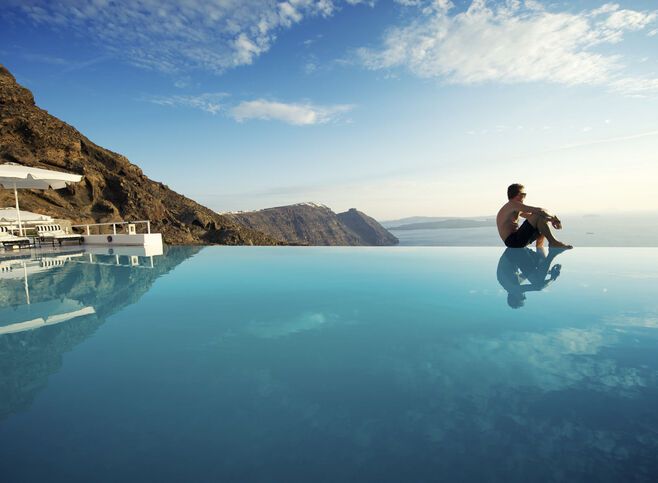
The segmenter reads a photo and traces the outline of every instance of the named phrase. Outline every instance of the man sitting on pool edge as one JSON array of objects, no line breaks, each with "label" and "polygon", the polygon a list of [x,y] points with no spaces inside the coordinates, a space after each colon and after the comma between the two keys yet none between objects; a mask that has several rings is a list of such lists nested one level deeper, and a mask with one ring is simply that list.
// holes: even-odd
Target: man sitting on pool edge
[{"label": "man sitting on pool edge", "polygon": [[[496,217],[497,227],[501,238],[507,247],[514,248],[522,248],[530,244],[534,241],[537,247],[542,247],[547,239],[550,247],[569,249],[573,247],[558,240],[554,237],[548,224],[551,223],[554,229],[561,229],[562,225],[559,219],[542,208],[529,206],[523,203],[526,193],[523,185],[514,183],[507,188],[508,202],[502,206]],[[526,219],[519,227],[519,217]]]}]

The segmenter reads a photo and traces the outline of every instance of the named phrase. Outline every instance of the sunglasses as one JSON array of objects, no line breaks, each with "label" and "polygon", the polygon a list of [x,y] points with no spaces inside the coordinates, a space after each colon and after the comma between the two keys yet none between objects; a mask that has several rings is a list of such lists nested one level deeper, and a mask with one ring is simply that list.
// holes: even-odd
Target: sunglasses
[{"label": "sunglasses", "polygon": [[523,197],[524,197],[528,194],[524,192],[520,192],[519,195]]}]

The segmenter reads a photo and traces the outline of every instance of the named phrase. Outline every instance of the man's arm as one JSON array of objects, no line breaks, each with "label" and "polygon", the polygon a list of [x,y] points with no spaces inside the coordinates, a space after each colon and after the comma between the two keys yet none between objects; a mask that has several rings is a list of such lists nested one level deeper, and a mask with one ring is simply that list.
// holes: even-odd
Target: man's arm
[{"label": "man's arm", "polygon": [[535,213],[538,213],[548,220],[552,220],[554,217],[545,210],[543,208],[530,206],[517,201],[513,201],[514,209],[519,212],[519,215],[525,218],[531,217],[530,216]]}]

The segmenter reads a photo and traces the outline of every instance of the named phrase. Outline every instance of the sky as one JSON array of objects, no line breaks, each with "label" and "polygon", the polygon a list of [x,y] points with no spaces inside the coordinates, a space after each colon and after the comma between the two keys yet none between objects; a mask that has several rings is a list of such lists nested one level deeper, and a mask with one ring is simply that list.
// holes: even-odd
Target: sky
[{"label": "sky", "polygon": [[381,221],[411,216],[477,216],[494,214],[506,199],[506,186],[516,181],[526,185],[527,203],[559,214],[658,211],[658,2],[651,0],[621,1],[457,0],[177,0],[0,0],[0,61],[33,93],[39,106],[72,125],[97,144],[126,156],[151,178],[219,212],[245,211],[309,201],[324,204],[338,212],[354,207]]}]

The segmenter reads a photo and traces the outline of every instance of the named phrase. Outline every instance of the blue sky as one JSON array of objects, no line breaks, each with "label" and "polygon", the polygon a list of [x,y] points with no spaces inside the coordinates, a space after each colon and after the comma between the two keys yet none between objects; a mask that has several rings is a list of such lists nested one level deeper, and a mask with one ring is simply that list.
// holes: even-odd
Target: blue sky
[{"label": "blue sky", "polygon": [[510,182],[523,182],[529,193],[528,202],[561,213],[658,210],[658,30],[658,6],[655,2],[427,0],[370,1],[310,0],[60,1],[0,0],[0,61],[34,94],[39,106],[69,123],[98,144],[128,157],[150,177],[218,211],[249,210],[307,201],[321,202],[340,212],[353,206],[381,220],[416,215],[476,216],[495,213]]}]

